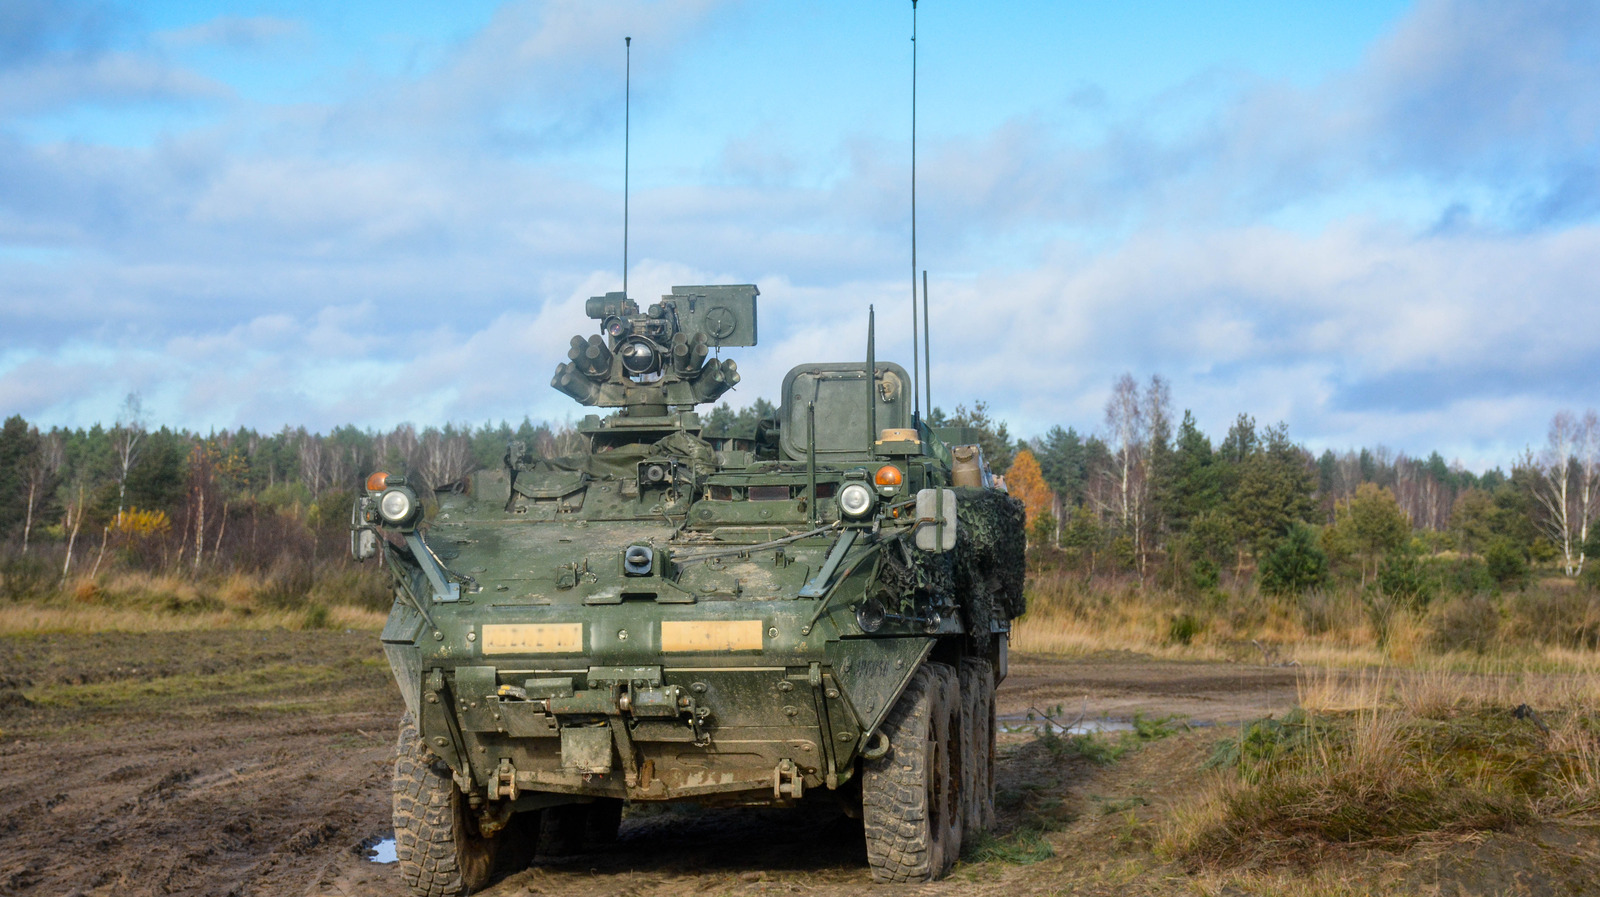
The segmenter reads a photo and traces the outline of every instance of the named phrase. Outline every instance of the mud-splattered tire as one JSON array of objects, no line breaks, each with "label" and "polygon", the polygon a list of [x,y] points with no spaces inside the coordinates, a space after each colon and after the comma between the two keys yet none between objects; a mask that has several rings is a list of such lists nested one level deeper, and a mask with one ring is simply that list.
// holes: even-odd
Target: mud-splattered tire
[{"label": "mud-splattered tire", "polygon": [[480,836],[467,809],[466,800],[455,785],[447,767],[424,746],[409,715],[400,725],[393,779],[393,816],[399,872],[413,897],[455,897],[479,891],[489,883],[496,869],[497,840]]},{"label": "mud-splattered tire", "polygon": [[497,876],[509,875],[532,866],[535,860],[540,835],[543,810],[516,812],[501,832],[494,836],[496,856],[495,872]]},{"label": "mud-splattered tire", "polygon": [[967,758],[963,748],[964,734],[959,674],[956,669],[944,664],[936,664],[943,683],[943,713],[936,717],[946,772],[935,780],[936,798],[944,810],[942,815],[946,828],[940,840],[941,852],[940,865],[935,877],[942,877],[954,864],[959,857],[964,837],[964,812],[969,776],[965,763]]},{"label": "mud-splattered tire", "polygon": [[880,759],[863,761],[863,823],[869,862],[875,882],[921,882],[938,878],[951,866],[959,850],[961,833],[959,711],[955,671],[945,664],[928,663],[916,671],[880,730],[889,740],[889,751]]},{"label": "mud-splattered tire", "polygon": [[963,744],[966,759],[963,765],[967,776],[968,785],[964,792],[964,820],[966,837],[990,829],[994,823],[994,758],[996,734],[993,669],[986,659],[968,658],[961,661],[960,682],[963,707]]}]

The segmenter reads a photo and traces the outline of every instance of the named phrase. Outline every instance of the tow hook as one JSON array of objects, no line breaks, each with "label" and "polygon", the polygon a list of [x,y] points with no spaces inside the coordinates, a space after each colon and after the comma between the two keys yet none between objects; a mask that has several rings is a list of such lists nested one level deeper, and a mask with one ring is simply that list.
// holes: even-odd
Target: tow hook
[{"label": "tow hook", "polygon": [[774,768],[773,779],[774,800],[782,800],[786,798],[797,800],[803,796],[804,790],[803,778],[792,759],[785,758]]},{"label": "tow hook", "polygon": [[518,796],[518,788],[516,778],[516,771],[509,758],[502,757],[499,763],[491,790],[491,797],[515,800]]}]

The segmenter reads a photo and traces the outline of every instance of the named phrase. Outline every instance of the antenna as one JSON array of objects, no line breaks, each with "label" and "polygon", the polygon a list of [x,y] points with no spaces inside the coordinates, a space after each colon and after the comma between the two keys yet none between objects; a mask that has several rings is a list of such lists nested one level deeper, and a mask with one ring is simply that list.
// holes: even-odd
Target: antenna
[{"label": "antenna", "polygon": [[623,283],[623,298],[627,298],[629,208],[630,130],[631,96],[631,36],[626,36],[625,41],[625,184],[624,209]]},{"label": "antenna", "polygon": [[929,341],[929,319],[928,302],[927,271],[923,270],[923,341],[924,345],[923,362],[927,366],[923,378],[923,385],[927,392],[926,408],[931,415],[933,408],[931,394],[931,345]]},{"label": "antenna", "polygon": [[913,20],[912,48],[913,52],[912,80],[911,129],[911,234],[912,304],[913,360],[913,381],[914,415],[920,417],[921,411],[919,401],[920,392],[917,387],[918,349],[916,278],[917,268],[916,245],[916,57],[916,8],[917,0],[912,0]]}]

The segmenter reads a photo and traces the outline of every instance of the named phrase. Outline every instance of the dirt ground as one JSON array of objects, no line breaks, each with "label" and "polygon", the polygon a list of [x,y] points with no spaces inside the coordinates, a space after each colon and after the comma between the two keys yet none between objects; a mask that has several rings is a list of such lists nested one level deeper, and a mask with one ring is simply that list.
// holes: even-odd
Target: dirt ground
[{"label": "dirt ground", "polygon": [[[400,704],[372,632],[211,632],[53,636],[0,641],[0,895],[335,895],[361,897],[404,894],[394,867],[369,860],[368,847],[390,835],[388,772]],[[1288,709],[1295,700],[1296,671],[1255,666],[1155,661],[1131,654],[1081,659],[1016,658],[998,697],[1001,715],[1091,719],[1181,714],[1196,724],[1103,768],[1061,753],[1028,731],[1003,735],[999,770],[1000,850],[972,853],[944,883],[872,890],[937,894],[1234,894],[1283,892],[1282,878],[1194,874],[1160,861],[1150,847],[1163,813],[1200,779],[1200,764],[1226,724]],[[825,798],[795,811],[669,809],[628,815],[617,846],[596,854],[546,858],[497,882],[485,895],[856,894],[870,887],[859,828]],[[1370,893],[1363,880],[1388,893],[1593,893],[1600,875],[1597,833],[1575,826],[1465,840],[1455,846],[1354,858],[1352,867],[1326,882],[1316,873],[1295,881],[1302,893]]]}]

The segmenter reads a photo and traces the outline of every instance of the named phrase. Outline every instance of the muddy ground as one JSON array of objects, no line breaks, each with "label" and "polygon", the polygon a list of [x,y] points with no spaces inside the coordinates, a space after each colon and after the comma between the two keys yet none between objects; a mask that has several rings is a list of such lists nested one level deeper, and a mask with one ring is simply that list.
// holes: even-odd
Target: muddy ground
[{"label": "muddy ground", "polygon": [[[393,866],[371,862],[367,847],[390,834],[388,780],[399,701],[372,633],[212,632],[51,636],[0,641],[0,895],[339,895],[355,897],[404,894]],[[971,853],[947,882],[873,889],[882,893],[1041,894],[1281,893],[1286,883],[1306,893],[1594,893],[1600,878],[1600,836],[1577,825],[1468,839],[1395,854],[1352,855],[1344,869],[1270,875],[1193,873],[1160,860],[1151,843],[1173,801],[1197,788],[1204,759],[1228,723],[1285,710],[1295,702],[1295,670],[1243,665],[1163,662],[1132,655],[1074,660],[1017,658],[998,698],[1001,715],[1074,720],[1179,714],[1196,723],[1101,768],[1026,731],[1002,737],[1000,777],[1001,836],[988,851]],[[486,895],[856,894],[870,887],[859,828],[825,800],[795,811],[661,811],[629,815],[617,846],[602,854],[550,857],[500,880]]]}]

